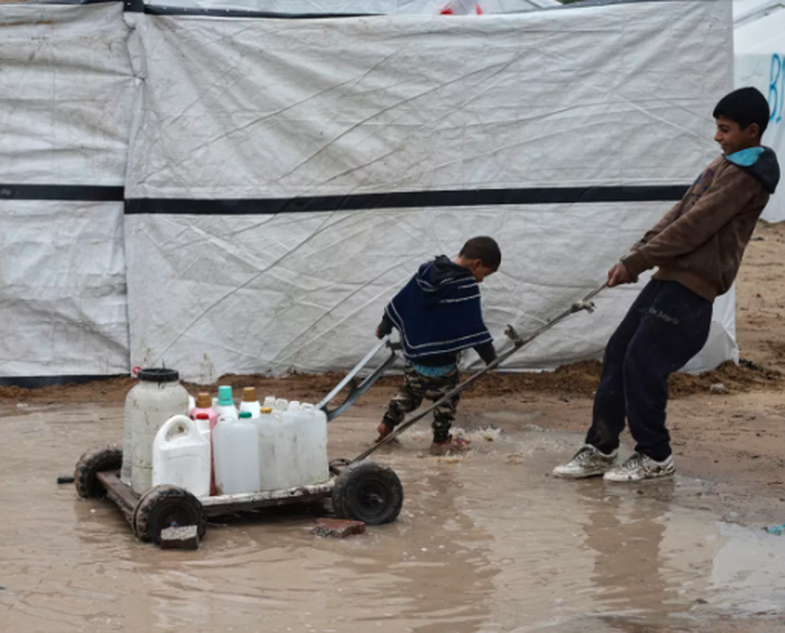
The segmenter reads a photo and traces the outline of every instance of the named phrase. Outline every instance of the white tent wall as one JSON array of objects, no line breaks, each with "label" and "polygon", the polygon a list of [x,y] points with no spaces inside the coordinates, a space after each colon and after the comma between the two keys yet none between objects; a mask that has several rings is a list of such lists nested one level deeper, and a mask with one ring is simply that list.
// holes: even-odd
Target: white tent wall
[{"label": "white tent wall", "polygon": [[[498,237],[503,251],[502,270],[483,285],[486,320],[497,338],[508,322],[528,332],[603,281],[607,269],[673,203],[655,196],[647,201],[605,198],[589,203],[594,192],[687,186],[716,154],[711,113],[716,101],[731,88],[732,40],[730,2],[677,1],[610,5],[481,18],[397,17],[286,21],[133,15],[132,60],[145,85],[133,128],[126,188],[126,238],[132,364],[175,365],[186,378],[208,382],[227,372],[321,371],[350,368],[369,348],[384,305],[424,260],[442,252],[453,256],[466,238],[479,233]],[[514,368],[550,368],[564,362],[597,357],[640,286],[605,292],[594,315],[577,315],[515,356]],[[732,294],[717,304],[711,340],[690,368],[705,369],[735,354]]]},{"label": "white tent wall", "polygon": [[128,372],[129,366],[122,195],[127,154],[127,142],[136,80],[131,72],[121,3],[85,6],[17,5],[0,4],[0,166],[0,377],[103,375]]},{"label": "white tent wall", "polygon": [[[769,2],[763,5],[752,5],[746,15],[760,16],[756,19],[743,20],[735,29],[735,83],[736,87],[753,86],[757,88],[767,97],[772,114],[768,128],[763,137],[764,144],[773,148],[782,161],[785,156],[785,73],[785,9],[778,3]],[[762,216],[764,220],[771,222],[785,221],[785,188],[781,185],[770,201]],[[747,5],[742,4],[736,8],[739,15],[745,15],[740,9]],[[755,12],[756,7],[761,13]]]}]

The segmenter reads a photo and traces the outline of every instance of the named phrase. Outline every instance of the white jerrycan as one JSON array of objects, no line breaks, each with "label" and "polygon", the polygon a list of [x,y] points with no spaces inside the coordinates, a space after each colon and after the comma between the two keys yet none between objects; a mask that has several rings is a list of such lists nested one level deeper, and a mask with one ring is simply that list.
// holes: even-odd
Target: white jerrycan
[{"label": "white jerrycan", "polygon": [[165,422],[154,437],[152,463],[152,486],[168,484],[183,488],[199,498],[209,496],[210,488],[210,444],[200,432],[196,422],[185,415],[175,415]]},{"label": "white jerrycan", "polygon": [[301,412],[298,421],[298,431],[302,440],[298,442],[300,453],[300,460],[304,484],[309,485],[323,482],[329,480],[329,463],[327,451],[327,419],[325,413],[311,404],[304,403],[300,405]]},{"label": "white jerrycan", "polygon": [[249,412],[242,412],[240,419],[230,416],[221,416],[213,431],[213,450],[216,488],[219,495],[250,493],[259,492],[259,446],[256,426],[251,420]]}]

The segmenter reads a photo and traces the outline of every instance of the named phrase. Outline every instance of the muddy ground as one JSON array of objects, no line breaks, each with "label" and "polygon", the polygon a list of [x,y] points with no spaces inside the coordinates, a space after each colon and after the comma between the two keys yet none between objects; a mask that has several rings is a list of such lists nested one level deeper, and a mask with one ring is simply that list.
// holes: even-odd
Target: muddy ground
[{"label": "muddy ground", "polygon": [[[351,544],[315,541],[308,531],[311,517],[298,515],[233,520],[211,528],[199,554],[163,553],[133,540],[119,513],[111,505],[75,500],[72,489],[54,489],[54,477],[67,473],[83,448],[122,436],[122,402],[132,379],[32,390],[0,386],[0,497],[6,518],[0,530],[0,630],[27,633],[34,631],[264,630],[277,631],[620,631],[631,633],[693,631],[785,631],[785,538],[765,535],[763,526],[785,523],[785,225],[759,225],[738,281],[738,338],[744,364],[724,366],[704,376],[673,376],[669,418],[679,476],[674,484],[612,489],[600,482],[576,485],[550,479],[549,468],[572,452],[587,424],[600,364],[584,362],[546,375],[490,375],[463,397],[458,425],[473,439],[470,455],[462,460],[436,460],[423,455],[429,441],[426,424],[379,458],[399,469],[408,497],[401,520],[394,526],[374,529]],[[383,379],[353,410],[330,428],[331,454],[354,455],[366,446],[398,379]],[[294,376],[283,379],[229,376],[219,381],[303,401],[318,401],[342,376]]]}]

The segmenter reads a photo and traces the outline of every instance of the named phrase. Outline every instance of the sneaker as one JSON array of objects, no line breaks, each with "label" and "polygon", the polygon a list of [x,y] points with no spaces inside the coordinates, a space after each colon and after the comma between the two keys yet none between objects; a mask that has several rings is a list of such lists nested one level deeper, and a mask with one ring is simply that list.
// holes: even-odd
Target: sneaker
[{"label": "sneaker", "polygon": [[384,422],[382,422],[377,426],[377,431],[379,435],[375,441],[375,443],[379,443],[385,438],[393,432],[394,428],[388,425]]},{"label": "sneaker", "polygon": [[591,445],[586,444],[580,449],[570,461],[553,469],[553,475],[561,478],[580,479],[602,475],[613,468],[618,452],[614,450],[611,454],[604,454],[598,449]]},{"label": "sneaker", "polygon": [[430,447],[429,451],[432,456],[446,456],[465,453],[468,449],[468,442],[462,438],[454,439],[450,435],[447,440],[439,442],[434,440]]},{"label": "sneaker", "polygon": [[645,455],[637,453],[632,453],[634,454],[619,466],[610,470],[604,474],[604,479],[608,481],[617,482],[635,482],[639,481],[673,476],[676,472],[671,455],[665,460],[660,462],[656,461]]}]

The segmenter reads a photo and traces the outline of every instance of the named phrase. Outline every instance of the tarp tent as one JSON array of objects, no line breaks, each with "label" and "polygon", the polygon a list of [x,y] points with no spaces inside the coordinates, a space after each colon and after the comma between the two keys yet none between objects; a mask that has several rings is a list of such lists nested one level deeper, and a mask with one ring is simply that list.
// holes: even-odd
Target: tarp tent
[{"label": "tarp tent", "polygon": [[[785,0],[734,0],[735,82],[736,87],[751,86],[757,87],[767,97],[772,114],[763,142],[777,152],[780,157],[785,156],[785,69]],[[781,187],[772,197],[762,217],[769,222],[785,221],[785,188]]]},{"label": "tarp tent", "polygon": [[132,74],[127,47],[128,29],[122,18],[121,3],[88,6],[0,5],[0,226],[0,377],[107,375],[129,372],[129,359],[123,227],[123,190],[131,116],[137,79]]},{"label": "tarp tent", "polygon": [[[111,173],[125,173],[125,216],[122,231],[105,216],[102,221],[124,236],[130,344],[127,353],[120,340],[116,363],[102,367],[85,362],[81,372],[63,359],[84,357],[84,351],[51,333],[12,348],[8,341],[26,328],[20,310],[46,283],[37,275],[8,307],[0,341],[0,373],[7,376],[112,373],[121,365],[165,364],[179,368],[185,378],[209,382],[224,373],[342,370],[354,364],[370,345],[383,305],[422,260],[441,252],[452,254],[468,236],[480,233],[498,236],[504,252],[503,270],[484,287],[487,322],[498,338],[508,322],[527,332],[599,283],[609,265],[667,209],[717,151],[712,142],[711,108],[731,84],[731,4],[685,0],[605,5],[483,17],[393,16],[293,20],[173,15],[157,4],[126,15],[125,48],[87,39],[80,55],[99,61],[108,49],[130,57],[131,71],[104,70],[75,59],[26,70],[20,60],[17,81],[34,79],[55,121],[59,95],[44,88],[71,67],[71,93],[105,74],[120,83],[89,102],[103,103],[92,115],[95,127],[121,154],[127,138],[127,162]],[[623,288],[601,296],[598,316],[578,315],[526,349],[511,368],[545,368],[598,355],[638,288]],[[735,355],[732,293],[717,304],[711,339],[691,368],[707,368]],[[78,257],[74,246],[62,277],[92,275],[98,287],[113,276]],[[60,152],[82,152],[79,140],[68,137],[65,150],[54,151],[49,183],[58,185]],[[84,172],[62,183],[109,187],[118,181]],[[119,6],[36,7],[34,11],[69,10],[91,15]],[[7,147],[14,160],[28,161],[29,138]],[[106,115],[131,112],[130,134],[125,115],[107,132]],[[15,241],[2,225],[0,242],[9,254]],[[91,329],[99,318],[82,314],[80,328]],[[33,37],[46,38],[58,30],[39,27]],[[51,300],[51,324],[59,321],[57,301]],[[19,196],[7,195],[0,205],[20,204]],[[3,267],[0,288],[10,285]]]}]

